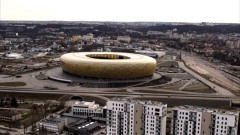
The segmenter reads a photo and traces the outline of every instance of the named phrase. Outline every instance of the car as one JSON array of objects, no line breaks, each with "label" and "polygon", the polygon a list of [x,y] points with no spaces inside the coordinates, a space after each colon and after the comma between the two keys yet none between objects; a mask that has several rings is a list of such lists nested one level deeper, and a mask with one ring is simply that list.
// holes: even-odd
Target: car
[{"label": "car", "polygon": [[107,126],[103,125],[102,124],[101,128],[105,128]]},{"label": "car", "polygon": [[23,76],[19,75],[14,76],[17,78],[21,78]]},{"label": "car", "polygon": [[59,88],[49,85],[45,85],[44,88],[52,90],[57,90]]}]

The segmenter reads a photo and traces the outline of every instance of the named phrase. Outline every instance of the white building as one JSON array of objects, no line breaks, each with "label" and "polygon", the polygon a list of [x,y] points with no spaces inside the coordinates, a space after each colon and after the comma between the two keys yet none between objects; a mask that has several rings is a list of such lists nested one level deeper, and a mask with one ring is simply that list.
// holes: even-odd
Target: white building
[{"label": "white building", "polygon": [[226,46],[231,49],[239,49],[240,47],[240,40],[229,40],[227,41],[226,42]]},{"label": "white building", "polygon": [[41,129],[43,128],[45,129],[49,132],[58,133],[62,133],[62,132],[64,128],[65,122],[64,120],[50,119],[44,119],[46,120],[42,120],[39,125],[40,130]]},{"label": "white building", "polygon": [[83,35],[82,38],[82,40],[87,41],[93,41],[94,39],[94,38],[93,34],[86,34],[88,35]]},{"label": "white building", "polygon": [[75,115],[93,116],[99,117],[103,117],[104,115],[104,107],[100,107],[98,103],[97,105],[93,100],[93,102],[77,101],[76,103],[72,105],[72,114]]},{"label": "white building", "polygon": [[123,42],[130,43],[131,39],[129,36],[118,36],[117,39],[118,41]]},{"label": "white building", "polygon": [[172,111],[172,112],[171,135],[238,135],[239,114],[239,112],[227,112],[216,110],[212,110],[198,107],[188,106],[180,106],[178,107],[174,107]]},{"label": "white building", "polygon": [[131,100],[118,98],[114,98],[114,99],[108,101],[107,104],[107,135],[160,135],[165,135],[166,133],[166,121],[167,105],[159,102],[143,101],[135,100]]},{"label": "white building", "polygon": [[103,42],[103,37],[98,36],[96,39],[96,43],[98,44],[102,44]]},{"label": "white building", "polygon": [[25,58],[21,55],[23,54],[13,53],[8,53],[10,54],[6,54],[6,57],[9,59],[22,59]]}]

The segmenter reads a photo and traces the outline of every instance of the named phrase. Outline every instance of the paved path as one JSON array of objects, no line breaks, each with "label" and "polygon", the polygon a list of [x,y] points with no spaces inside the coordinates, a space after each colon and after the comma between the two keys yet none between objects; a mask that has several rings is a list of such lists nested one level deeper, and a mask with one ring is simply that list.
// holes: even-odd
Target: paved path
[{"label": "paved path", "polygon": [[204,78],[198,74],[191,70],[186,67],[183,62],[178,61],[179,67],[183,69],[183,70],[187,72],[199,80],[203,83],[210,87],[220,94],[226,96],[236,96],[233,94],[228,90],[219,86]]},{"label": "paved path", "polygon": [[182,90],[190,84],[196,80],[194,79],[192,79],[190,80],[181,87],[180,86],[179,90]]}]

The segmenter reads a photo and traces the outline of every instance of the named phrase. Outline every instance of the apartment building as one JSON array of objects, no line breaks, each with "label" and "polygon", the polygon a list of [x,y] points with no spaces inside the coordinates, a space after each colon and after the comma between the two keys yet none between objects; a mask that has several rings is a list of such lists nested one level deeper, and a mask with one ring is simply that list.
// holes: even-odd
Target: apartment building
[{"label": "apartment building", "polygon": [[145,101],[124,99],[120,98],[112,98],[114,99],[108,101],[107,104],[107,135],[165,135],[166,133],[166,123],[167,105],[159,102]]},{"label": "apartment building", "polygon": [[172,112],[171,135],[238,135],[239,133],[239,112],[218,110],[202,108],[201,107],[185,106],[180,106],[178,107],[173,107]]}]

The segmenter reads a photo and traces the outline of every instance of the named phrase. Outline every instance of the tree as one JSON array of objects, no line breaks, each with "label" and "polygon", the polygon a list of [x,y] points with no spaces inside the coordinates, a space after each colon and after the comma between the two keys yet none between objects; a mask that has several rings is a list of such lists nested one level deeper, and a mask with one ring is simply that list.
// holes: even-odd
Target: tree
[{"label": "tree", "polygon": [[14,97],[12,97],[11,102],[11,106],[14,107],[18,107],[18,103],[16,98]]},{"label": "tree", "polygon": [[4,99],[2,97],[0,100],[0,107],[4,106]]}]

